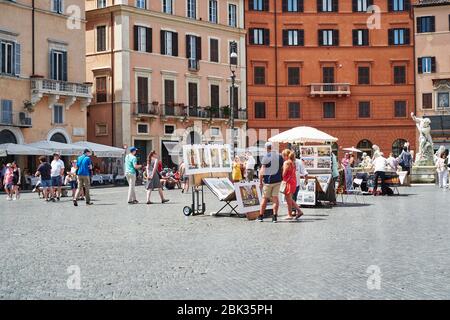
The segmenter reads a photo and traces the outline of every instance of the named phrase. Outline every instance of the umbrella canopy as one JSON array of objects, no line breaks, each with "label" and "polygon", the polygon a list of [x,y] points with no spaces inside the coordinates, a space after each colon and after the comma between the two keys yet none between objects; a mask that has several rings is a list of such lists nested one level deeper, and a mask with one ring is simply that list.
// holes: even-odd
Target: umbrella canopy
[{"label": "umbrella canopy", "polygon": [[349,147],[351,148],[345,148],[341,149],[344,151],[353,152],[361,153],[362,151],[354,147]]},{"label": "umbrella canopy", "polygon": [[34,143],[27,144],[27,146],[35,147],[36,148],[48,150],[51,154],[56,152],[63,156],[80,155],[83,153],[84,148],[81,146],[73,144],[59,143],[59,142],[43,140],[43,141],[34,142]]},{"label": "umbrella canopy", "polygon": [[47,150],[41,149],[26,145],[9,143],[5,143],[7,144],[0,144],[0,156],[13,155],[49,155],[52,153]]},{"label": "umbrella canopy", "polygon": [[269,142],[286,143],[317,143],[336,142],[338,139],[324,132],[312,127],[300,126],[301,127],[296,127],[269,138]]},{"label": "umbrella canopy", "polygon": [[86,141],[81,141],[79,142],[75,142],[74,144],[84,149],[88,149],[92,151],[96,157],[113,157],[118,158],[122,157],[125,152],[125,150],[123,149],[110,146]]}]

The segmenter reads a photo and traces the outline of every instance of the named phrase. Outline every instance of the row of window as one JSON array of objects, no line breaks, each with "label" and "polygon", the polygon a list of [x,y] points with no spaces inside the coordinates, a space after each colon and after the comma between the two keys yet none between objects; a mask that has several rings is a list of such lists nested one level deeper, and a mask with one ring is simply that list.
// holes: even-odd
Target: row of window
[{"label": "row of window", "polygon": [[[325,119],[332,119],[336,118],[336,102],[323,102],[322,107],[322,117]],[[394,101],[394,117],[399,118],[405,118],[407,115],[407,105],[406,101],[402,100]],[[358,101],[358,118],[371,118],[371,105],[370,101]],[[288,110],[288,119],[301,119],[300,106],[300,102],[288,102],[287,106]],[[266,119],[266,103],[260,101],[254,103],[254,114],[255,118],[260,119]]]},{"label": "row of window", "polygon": [[[146,107],[150,102],[149,91],[149,81],[148,77],[137,76],[137,103]],[[174,79],[164,79],[163,94],[164,99],[163,102],[166,105],[174,104],[176,102],[175,89],[176,84]],[[107,79],[104,75],[100,77],[96,77],[96,102],[98,103],[107,102]],[[187,105],[191,107],[199,107],[199,84],[196,82],[188,82],[188,94]],[[216,84],[210,84],[209,88],[210,102],[210,106],[218,108],[220,107],[220,86]],[[231,87],[229,89],[230,94],[229,97],[229,102],[233,101],[233,105],[237,108],[239,105],[239,88],[235,86],[234,91],[234,95],[231,94],[233,91]]]},{"label": "row of window", "polygon": [[[436,108],[439,109],[446,108],[450,108],[450,92],[436,92]],[[433,102],[432,104],[433,97],[433,93],[423,93],[422,96],[422,109],[432,109],[433,107]]]},{"label": "row of window", "polygon": [[[285,29],[283,32],[283,46],[305,46],[305,34],[303,29]],[[393,28],[388,30],[388,45],[406,45],[410,44],[410,30],[407,28]],[[339,29],[318,29],[318,46],[339,46]],[[270,45],[270,30],[265,28],[249,28],[249,44],[258,45]],[[354,29],[352,32],[352,44],[356,46],[369,46],[369,29]]]},{"label": "row of window", "polygon": [[[153,36],[152,28],[134,25],[134,50],[142,52],[152,52],[153,50],[152,46]],[[161,30],[160,33],[160,52],[162,55],[177,56],[179,55],[178,48],[179,40],[178,33],[173,31]],[[187,34],[185,37],[186,49],[186,56],[191,64],[199,63],[197,62],[202,59],[202,41],[201,37]],[[98,52],[105,51],[106,49],[106,26],[96,26],[97,39],[96,48]],[[219,63],[219,39],[213,38],[209,38],[209,61]],[[238,53],[238,47],[236,41],[229,41],[229,53]],[[232,57],[229,62],[231,64],[238,65],[237,57]]]},{"label": "row of window", "polygon": [[[357,66],[357,85],[367,85],[371,84],[371,79],[370,75],[371,71],[369,66]],[[300,74],[301,68],[296,66],[287,66],[287,85],[300,85],[301,83]],[[402,65],[393,65],[393,84],[407,84],[406,70],[406,66]],[[253,66],[253,85],[266,85],[266,67],[262,66]],[[327,67],[323,66],[322,69],[322,83],[335,83],[335,67]],[[425,58],[418,58],[421,59],[427,59]]]},{"label": "row of window", "polygon": [[[208,21],[217,24],[218,22],[218,17],[219,13],[218,0],[208,0]],[[228,25],[232,27],[237,27],[238,23],[238,8],[236,4],[228,3]],[[198,7],[197,0],[186,0],[186,17],[193,19],[197,19],[197,11]],[[174,0],[161,0],[161,12],[168,14],[174,14]],[[147,0],[135,0],[135,7],[142,9],[148,9]],[[108,4],[108,0],[97,0],[97,8],[105,8]]]},{"label": "row of window", "polygon": [[[422,16],[416,18],[416,27],[417,33],[435,32],[435,17],[433,16]],[[450,31],[450,13],[448,16],[448,27]]]},{"label": "row of window", "polygon": [[[8,124],[12,125],[13,123],[13,101],[11,100],[5,99],[1,99],[0,102],[0,123],[3,124]],[[64,124],[64,106],[62,105],[55,104],[52,108],[52,124]]]},{"label": "row of window", "polygon": [[[317,0],[317,12],[339,12],[339,0]],[[410,10],[411,3],[410,0],[379,0],[382,1],[387,1],[389,12],[393,12],[406,11]],[[282,8],[283,12],[304,12],[304,0],[282,0]],[[374,4],[374,0],[352,0],[352,12],[365,12]],[[249,0],[249,11],[269,11],[270,1],[268,0]]]}]

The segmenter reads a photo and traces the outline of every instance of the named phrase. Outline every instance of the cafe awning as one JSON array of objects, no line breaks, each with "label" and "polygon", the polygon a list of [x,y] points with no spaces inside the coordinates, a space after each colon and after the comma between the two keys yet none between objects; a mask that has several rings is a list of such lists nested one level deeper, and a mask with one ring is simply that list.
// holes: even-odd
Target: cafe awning
[{"label": "cafe awning", "polygon": [[27,146],[36,147],[34,148],[44,149],[50,152],[50,154],[57,153],[64,156],[81,155],[83,152],[84,148],[78,145],[72,144],[61,143],[53,141],[42,140],[42,141],[35,142],[33,143],[27,144]]},{"label": "cafe awning", "polygon": [[83,148],[83,149],[87,148],[87,149],[91,150],[96,157],[109,157],[120,158],[124,155],[125,151],[124,149],[119,148],[101,144],[91,142],[87,141],[78,141],[80,142],[75,142],[74,144]]},{"label": "cafe awning", "polygon": [[19,144],[7,143],[5,144],[0,144],[0,156],[15,155],[49,155],[53,154],[51,152],[47,150],[34,147],[27,145]]}]

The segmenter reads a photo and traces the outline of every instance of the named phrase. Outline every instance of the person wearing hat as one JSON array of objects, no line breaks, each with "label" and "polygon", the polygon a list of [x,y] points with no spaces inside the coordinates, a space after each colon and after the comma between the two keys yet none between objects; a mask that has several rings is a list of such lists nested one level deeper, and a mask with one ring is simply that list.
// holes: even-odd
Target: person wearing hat
[{"label": "person wearing hat", "polygon": [[134,146],[130,148],[130,152],[125,158],[125,175],[129,186],[128,195],[128,204],[134,204],[138,203],[136,198],[135,187],[136,182],[137,170],[141,169],[142,165],[137,164],[136,152],[139,150]]},{"label": "person wearing hat", "polygon": [[89,149],[85,149],[82,156],[78,157],[76,167],[77,165],[77,190],[73,202],[74,206],[78,206],[77,200],[84,187],[86,205],[90,205],[94,204],[90,200],[90,175],[92,168],[92,162],[90,158],[91,153]]},{"label": "person wearing hat", "polygon": [[51,163],[51,175],[52,193],[51,200],[55,202],[55,197],[59,202],[61,195],[61,188],[63,180],[65,167],[64,163],[60,158],[60,154],[55,152],[53,155],[53,159]]}]

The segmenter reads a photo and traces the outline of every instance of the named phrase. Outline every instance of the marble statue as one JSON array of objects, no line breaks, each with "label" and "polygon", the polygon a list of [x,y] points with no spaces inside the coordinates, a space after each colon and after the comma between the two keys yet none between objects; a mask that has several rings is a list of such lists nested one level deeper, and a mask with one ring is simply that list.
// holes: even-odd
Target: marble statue
[{"label": "marble statue", "polygon": [[431,135],[431,125],[430,127],[431,120],[428,118],[419,118],[414,115],[414,113],[411,113],[411,117],[415,122],[420,135],[419,140],[419,148],[416,154],[415,165],[420,166],[434,166],[434,156],[433,143]]}]

